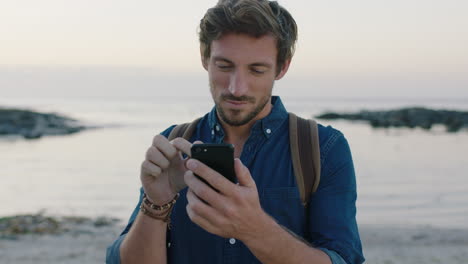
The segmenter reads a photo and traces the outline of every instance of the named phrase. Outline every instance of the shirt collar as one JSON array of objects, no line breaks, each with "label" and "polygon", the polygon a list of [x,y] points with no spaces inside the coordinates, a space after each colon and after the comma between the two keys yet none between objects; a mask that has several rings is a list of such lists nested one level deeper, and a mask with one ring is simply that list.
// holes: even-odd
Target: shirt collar
[{"label": "shirt collar", "polygon": [[[279,96],[272,96],[271,100],[272,104],[272,110],[267,116],[262,119],[257,121],[252,128],[252,132],[257,132],[259,129],[268,138],[276,132],[284,121],[288,118],[288,114]],[[218,119],[216,109],[214,106],[208,116],[208,122],[213,138],[215,135],[224,136],[224,132],[222,127]]]}]

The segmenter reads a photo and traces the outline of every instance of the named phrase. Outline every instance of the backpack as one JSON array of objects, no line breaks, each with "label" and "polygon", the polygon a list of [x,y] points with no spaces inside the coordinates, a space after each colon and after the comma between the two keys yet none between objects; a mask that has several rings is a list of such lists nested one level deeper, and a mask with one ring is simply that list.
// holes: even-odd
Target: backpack
[{"label": "backpack", "polygon": [[[318,131],[317,123],[313,120],[301,118],[292,113],[289,113],[289,126],[291,155],[294,172],[302,203],[306,208],[310,195],[316,191],[320,181],[320,153]],[[169,140],[179,137],[189,140],[201,118],[198,118],[190,123],[179,124],[172,130],[168,137]]]}]

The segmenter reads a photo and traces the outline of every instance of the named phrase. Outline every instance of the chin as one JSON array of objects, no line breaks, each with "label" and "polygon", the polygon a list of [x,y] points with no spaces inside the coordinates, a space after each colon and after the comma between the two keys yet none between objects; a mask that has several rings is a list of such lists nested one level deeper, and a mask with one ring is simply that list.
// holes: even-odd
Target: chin
[{"label": "chin", "polygon": [[[223,121],[227,124],[231,126],[242,126],[247,124],[252,121],[255,117],[254,112],[242,113],[240,111],[236,111],[228,110],[228,114],[225,113],[227,112],[220,112],[220,116]],[[237,113],[232,113],[232,112],[236,112]]]}]

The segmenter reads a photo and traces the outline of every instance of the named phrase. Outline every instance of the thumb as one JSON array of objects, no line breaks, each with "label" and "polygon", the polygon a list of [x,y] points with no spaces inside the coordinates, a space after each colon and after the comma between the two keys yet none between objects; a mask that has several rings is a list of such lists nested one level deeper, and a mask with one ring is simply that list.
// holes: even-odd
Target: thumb
[{"label": "thumb", "polygon": [[240,160],[241,159],[236,158],[234,161],[235,172],[239,183],[239,185],[249,187],[256,187],[256,186],[255,182],[251,176],[250,172],[246,166],[244,166]]}]

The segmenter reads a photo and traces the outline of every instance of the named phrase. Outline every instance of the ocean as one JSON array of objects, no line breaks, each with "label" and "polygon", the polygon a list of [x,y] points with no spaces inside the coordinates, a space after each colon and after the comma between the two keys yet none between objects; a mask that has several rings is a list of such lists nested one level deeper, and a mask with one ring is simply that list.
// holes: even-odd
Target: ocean
[{"label": "ocean", "polygon": [[[46,97],[0,97],[0,106],[26,108],[41,111],[60,113],[104,128],[88,130],[74,135],[44,137],[36,140],[28,140],[14,136],[0,137],[0,216],[44,211],[48,214],[97,217],[103,215],[116,217],[126,221],[137,203],[140,185],[139,176],[140,165],[154,136],[172,124],[190,121],[208,112],[212,106],[210,95],[200,96],[153,95],[148,97],[132,97],[120,96],[108,97],[78,96]],[[404,128],[375,129],[361,122],[318,120],[324,125],[330,125],[344,133],[349,142],[354,159],[358,186],[357,216],[358,224],[407,225],[464,228],[468,228],[468,131],[464,130],[457,133],[446,133],[443,127],[434,127],[431,131]],[[326,111],[354,111],[364,109],[390,109],[409,106],[423,106],[436,108],[468,110],[468,101],[459,99],[351,98],[341,98],[283,95],[283,102],[288,110],[304,117],[311,117]]]}]

